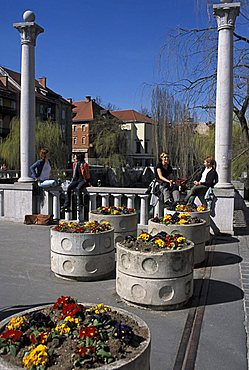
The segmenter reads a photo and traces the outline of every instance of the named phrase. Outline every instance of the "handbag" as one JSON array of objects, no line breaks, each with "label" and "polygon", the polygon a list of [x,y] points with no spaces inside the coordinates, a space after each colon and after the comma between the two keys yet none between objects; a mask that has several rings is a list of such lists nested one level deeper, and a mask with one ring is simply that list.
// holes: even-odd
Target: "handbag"
[{"label": "handbag", "polygon": [[32,215],[25,215],[24,223],[28,225],[34,224],[37,225],[48,225],[52,224],[53,220],[53,215],[49,214],[34,214]]}]

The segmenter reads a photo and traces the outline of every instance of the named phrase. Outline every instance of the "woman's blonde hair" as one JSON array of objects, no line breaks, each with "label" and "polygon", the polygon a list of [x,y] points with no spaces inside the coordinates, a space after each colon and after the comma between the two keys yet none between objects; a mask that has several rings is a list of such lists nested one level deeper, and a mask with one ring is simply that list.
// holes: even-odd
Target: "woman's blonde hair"
[{"label": "woman's blonde hair", "polygon": [[166,152],[162,152],[160,155],[160,161],[164,156],[168,156],[170,155]]}]

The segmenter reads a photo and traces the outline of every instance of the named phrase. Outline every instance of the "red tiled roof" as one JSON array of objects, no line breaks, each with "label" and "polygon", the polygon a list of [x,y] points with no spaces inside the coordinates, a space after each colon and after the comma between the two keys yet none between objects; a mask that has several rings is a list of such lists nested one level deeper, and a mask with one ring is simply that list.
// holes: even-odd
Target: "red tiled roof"
[{"label": "red tiled roof", "polygon": [[89,120],[90,121],[94,119],[93,108],[93,102],[92,100],[88,102],[84,101],[73,102],[73,104],[75,107],[74,109],[73,107],[73,112],[75,115],[73,119],[73,121],[85,121]]},{"label": "red tiled roof", "polygon": [[[55,92],[47,87],[45,88],[43,88],[39,81],[35,80],[36,94],[41,100],[49,101],[54,98],[55,99],[59,99],[63,100],[64,103],[70,105],[70,103],[60,95]],[[15,80],[21,87],[21,73],[17,72],[16,72],[5,67],[2,67],[13,80]],[[45,95],[40,92],[40,89],[44,89],[49,94],[45,94]],[[10,84],[8,88],[9,90],[10,88]]]},{"label": "red tiled roof", "polygon": [[116,111],[111,111],[111,114],[118,118],[124,122],[132,122],[149,123],[154,124],[153,120],[146,115],[145,115],[134,110],[120,110]]}]

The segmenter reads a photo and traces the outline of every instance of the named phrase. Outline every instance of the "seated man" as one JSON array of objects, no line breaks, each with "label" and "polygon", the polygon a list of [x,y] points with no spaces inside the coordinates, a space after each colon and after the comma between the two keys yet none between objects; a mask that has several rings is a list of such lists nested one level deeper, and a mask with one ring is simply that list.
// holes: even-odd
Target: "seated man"
[{"label": "seated man", "polygon": [[159,163],[156,165],[155,170],[156,181],[160,183],[160,190],[163,195],[163,201],[165,205],[170,205],[172,202],[172,197],[174,202],[176,202],[180,200],[180,194],[178,189],[176,186],[173,182],[173,170],[170,164],[169,163],[169,154],[164,152],[160,155]]}]

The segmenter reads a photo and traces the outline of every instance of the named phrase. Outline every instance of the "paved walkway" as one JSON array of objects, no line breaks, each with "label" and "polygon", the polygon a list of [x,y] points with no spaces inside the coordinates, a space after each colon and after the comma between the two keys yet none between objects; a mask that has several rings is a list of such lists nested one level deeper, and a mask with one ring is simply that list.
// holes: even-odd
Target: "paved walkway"
[{"label": "paved walkway", "polygon": [[240,235],[232,237],[222,236],[214,238],[211,245],[207,247],[206,265],[201,268],[195,269],[195,283],[194,296],[189,306],[183,309],[175,311],[161,312],[150,311],[128,306],[120,300],[115,291],[115,278],[98,282],[75,282],[58,279],[50,271],[49,227],[43,226],[31,226],[15,223],[0,221],[0,319],[27,308],[52,302],[61,295],[70,295],[76,298],[81,302],[103,303],[129,310],[144,319],[150,327],[152,335],[151,370],[176,370],[181,369],[214,370],[248,370],[247,355],[247,332],[249,327],[246,314],[249,314],[249,209],[244,212],[236,214],[236,231]]}]

